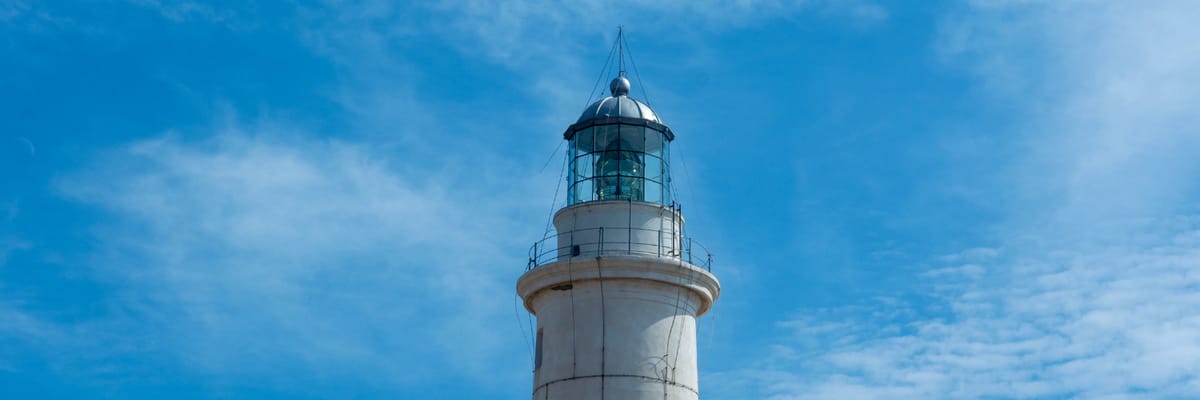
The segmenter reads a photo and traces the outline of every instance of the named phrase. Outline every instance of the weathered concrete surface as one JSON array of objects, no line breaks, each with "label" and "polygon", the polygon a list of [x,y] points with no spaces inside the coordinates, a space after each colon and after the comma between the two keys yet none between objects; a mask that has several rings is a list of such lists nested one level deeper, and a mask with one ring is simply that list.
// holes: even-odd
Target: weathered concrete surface
[{"label": "weathered concrete surface", "polygon": [[527,309],[537,316],[542,360],[535,372],[534,399],[602,399],[663,399],[699,399],[696,351],[696,318],[709,310],[720,289],[718,280],[709,272],[676,259],[623,255],[586,258],[569,258],[531,270],[518,281],[518,289]]}]

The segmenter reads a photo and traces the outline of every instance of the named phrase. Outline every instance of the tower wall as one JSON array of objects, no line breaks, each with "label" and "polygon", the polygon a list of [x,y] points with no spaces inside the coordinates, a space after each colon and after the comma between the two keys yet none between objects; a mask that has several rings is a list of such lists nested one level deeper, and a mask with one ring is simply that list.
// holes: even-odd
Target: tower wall
[{"label": "tower wall", "polygon": [[676,259],[635,256],[605,256],[588,258],[578,257],[565,259],[528,271],[518,283],[518,289],[528,309],[537,316],[540,358],[535,369],[534,399],[699,399],[696,347],[696,318],[708,310],[719,291],[719,283],[709,272]]},{"label": "tower wall", "polygon": [[669,207],[653,203],[629,201],[594,201],[563,208],[553,217],[557,233],[557,254],[559,260],[571,257],[594,257],[600,255],[637,255],[659,257],[679,257],[682,251],[682,232],[684,221],[680,213]]}]

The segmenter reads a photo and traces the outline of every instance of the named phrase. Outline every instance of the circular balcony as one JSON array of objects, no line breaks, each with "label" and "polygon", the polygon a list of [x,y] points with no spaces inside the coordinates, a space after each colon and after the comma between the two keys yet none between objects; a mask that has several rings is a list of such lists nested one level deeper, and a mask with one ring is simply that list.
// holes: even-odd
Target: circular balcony
[{"label": "circular balcony", "polygon": [[647,257],[676,259],[711,272],[713,255],[702,245],[691,238],[680,236],[669,230],[656,230],[636,228],[605,228],[601,227],[575,230],[550,236],[534,243],[530,250],[526,271],[554,262],[579,257],[598,257],[618,255],[629,255]]}]

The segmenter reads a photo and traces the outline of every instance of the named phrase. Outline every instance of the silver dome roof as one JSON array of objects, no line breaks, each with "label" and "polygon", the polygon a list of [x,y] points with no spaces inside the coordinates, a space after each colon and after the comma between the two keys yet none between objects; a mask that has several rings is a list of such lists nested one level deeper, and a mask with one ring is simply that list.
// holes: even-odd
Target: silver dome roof
[{"label": "silver dome roof", "polygon": [[657,115],[646,104],[628,97],[630,82],[623,76],[619,76],[611,82],[610,87],[611,96],[599,100],[586,108],[576,123],[594,119],[620,117],[641,119],[661,123]]}]

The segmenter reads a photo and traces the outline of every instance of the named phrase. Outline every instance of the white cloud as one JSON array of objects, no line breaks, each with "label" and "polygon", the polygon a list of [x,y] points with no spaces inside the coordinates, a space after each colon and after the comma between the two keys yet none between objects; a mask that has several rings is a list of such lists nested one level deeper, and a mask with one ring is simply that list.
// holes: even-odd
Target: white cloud
[{"label": "white cloud", "polygon": [[[1200,392],[1200,277],[1200,224],[1193,213],[1200,162],[1191,155],[1200,145],[1200,115],[1192,110],[1200,101],[1200,52],[1194,37],[1200,37],[1200,26],[1190,22],[1200,11],[1195,2],[981,2],[949,17],[941,45],[949,63],[966,63],[997,102],[1018,110],[1023,121],[1009,138],[1024,152],[1002,168],[1007,176],[996,183],[1016,194],[1007,200],[1008,219],[998,228],[1000,247],[969,249],[957,254],[931,258],[925,304],[913,318],[876,318],[873,314],[915,307],[874,301],[863,310],[841,310],[782,323],[782,328],[811,327],[792,331],[777,342],[774,355],[754,369],[716,373],[715,379],[770,399],[1045,398],[1195,398]],[[732,391],[722,391],[716,398],[741,398]],[[806,336],[824,337],[815,345]]]},{"label": "white cloud", "polygon": [[[487,61],[523,74],[521,78],[528,80],[527,91],[543,101],[548,123],[557,126],[563,119],[575,116],[587,103],[581,88],[591,88],[614,39],[618,25],[625,26],[634,61],[651,62],[657,57],[659,63],[675,66],[705,65],[717,62],[709,50],[716,35],[727,30],[764,24],[771,21],[790,20],[806,13],[863,27],[884,23],[890,17],[887,9],[871,0],[738,0],[670,1],[638,0],[619,3],[593,0],[562,2],[531,0],[497,2],[476,0],[446,2],[431,7],[436,16],[428,31],[444,38],[456,48],[473,58]],[[644,53],[643,44],[654,42],[659,48],[682,47],[684,57],[666,58]],[[616,75],[613,70],[609,75],[601,77],[601,94],[608,79]]]},{"label": "white cloud", "polygon": [[[7,263],[9,255],[16,252],[30,249],[32,245],[27,241],[9,234],[0,234],[0,267],[2,267]],[[10,201],[12,202],[0,203],[0,226],[7,225],[14,221],[19,213],[20,208],[18,201]]]},{"label": "white cloud", "polygon": [[15,1],[7,2],[0,6],[0,21],[9,21],[29,11],[29,4],[23,1]]},{"label": "white cloud", "polygon": [[[12,30],[24,33],[38,33],[49,32],[70,27],[76,27],[76,21],[43,9],[31,6],[27,0],[11,0],[0,4],[0,30]],[[10,47],[16,43],[11,39],[5,40]]]},{"label": "white cloud", "polygon": [[185,22],[191,20],[200,20],[208,22],[221,23],[227,22],[233,15],[232,11],[215,8],[208,4],[190,1],[160,0],[128,0],[132,4],[147,8],[159,13],[162,17],[174,22]]},{"label": "white cloud", "polygon": [[[1200,45],[1189,39],[1200,32],[1190,20],[1200,9],[1193,1],[1157,1],[1140,4],[1096,2],[991,3],[955,17],[945,30],[944,48],[954,62],[967,62],[982,80],[1008,104],[1024,111],[1016,139],[1029,156],[1015,163],[1009,171],[1021,202],[1014,204],[1034,219],[1051,219],[1070,228],[1091,220],[1156,217],[1195,194],[1194,176],[1200,172],[1200,165],[1188,151],[1200,145],[1196,115],[1189,106],[1200,100],[1200,93],[1193,89],[1200,80]],[[1028,202],[1047,205],[1030,211]]]},{"label": "white cloud", "polygon": [[[113,315],[96,323],[114,325],[131,352],[153,352],[204,374],[285,380],[304,373],[347,378],[385,387],[421,379],[438,370],[489,384],[518,380],[524,373],[495,374],[494,363],[525,358],[508,300],[514,295],[511,284],[524,268],[523,250],[541,227],[524,223],[545,210],[519,202],[525,192],[547,197],[540,178],[507,172],[522,170],[504,159],[482,152],[475,159],[490,168],[463,167],[437,155],[427,155],[420,164],[403,159],[404,155],[351,142],[316,139],[279,126],[231,126],[210,139],[189,141],[172,134],[131,144],[102,156],[93,166],[62,179],[57,185],[68,197],[105,210],[110,218],[95,227],[97,253],[88,263],[96,278],[117,288],[107,301]],[[511,327],[512,335],[494,335],[479,326]]]},{"label": "white cloud", "polygon": [[[741,377],[771,387],[761,392],[770,398],[789,399],[872,398],[1014,398],[1070,396],[1082,398],[1190,397],[1200,393],[1200,367],[1193,362],[1200,356],[1200,337],[1191,334],[1200,330],[1200,251],[1195,236],[1198,225],[1156,248],[1100,247],[994,263],[994,267],[1014,270],[1003,283],[989,285],[965,284],[949,302],[955,311],[945,318],[906,320],[836,314],[860,327],[817,332],[823,337],[832,337],[815,356],[796,358],[784,351],[774,356],[773,374],[764,375],[743,371]],[[798,331],[786,349],[805,348],[811,330]],[[889,333],[879,336],[858,336],[864,327]],[[875,304],[877,312],[895,309],[891,304]]]},{"label": "white cloud", "polygon": [[19,349],[23,345],[40,340],[52,340],[54,332],[48,328],[47,324],[20,310],[18,305],[4,303],[0,303],[0,344],[4,344],[0,349],[0,371],[9,372],[16,371],[19,367],[13,360],[17,359],[14,349]]},{"label": "white cloud", "polygon": [[660,35],[679,36],[723,30],[774,19],[786,19],[805,12],[819,13],[834,18],[847,18],[862,23],[877,23],[888,19],[888,10],[873,2],[856,0],[815,1],[808,0],[725,1],[721,0],[691,1],[651,1],[641,0],[619,3],[590,0],[570,2],[524,1],[497,2],[479,1],[449,2],[440,6],[450,16],[449,34],[465,39],[463,44],[507,65],[524,66],[532,61],[541,62],[567,54],[579,54],[579,51],[568,51],[586,41],[607,49],[606,45],[617,25],[624,25],[649,37]]}]

